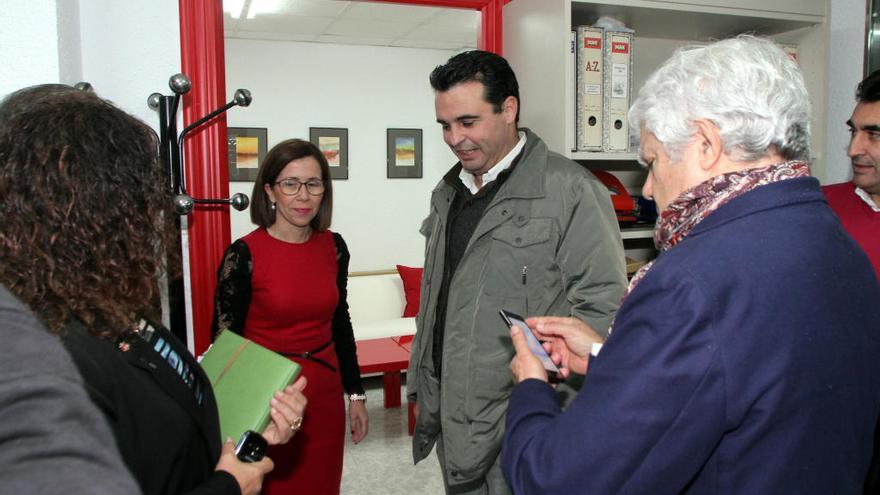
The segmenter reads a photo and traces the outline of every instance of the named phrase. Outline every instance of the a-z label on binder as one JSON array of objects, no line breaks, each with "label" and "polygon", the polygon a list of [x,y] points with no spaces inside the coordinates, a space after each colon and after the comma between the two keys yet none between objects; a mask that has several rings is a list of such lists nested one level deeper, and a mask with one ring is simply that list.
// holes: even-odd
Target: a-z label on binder
[{"label": "a-z label on binder", "polygon": [[604,79],[605,87],[604,107],[605,119],[603,137],[603,150],[607,152],[629,152],[629,127],[627,115],[631,98],[632,72],[632,32],[605,31],[605,75]]},{"label": "a-z label on binder", "polygon": [[602,151],[603,147],[604,117],[604,77],[603,28],[588,26],[579,26],[577,30],[578,47],[577,52],[577,77],[576,148],[581,151]]}]

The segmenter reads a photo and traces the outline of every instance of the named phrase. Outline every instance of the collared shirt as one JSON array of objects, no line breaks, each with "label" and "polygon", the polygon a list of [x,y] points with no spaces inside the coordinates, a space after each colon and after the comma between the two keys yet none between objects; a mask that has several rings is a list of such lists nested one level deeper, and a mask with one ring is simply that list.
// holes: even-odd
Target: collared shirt
[{"label": "collared shirt", "polygon": [[[514,159],[524,147],[526,140],[525,132],[519,131],[519,140],[512,150],[507,154],[495,165],[487,172],[482,175],[482,188],[496,179],[501,172],[509,168]],[[476,194],[481,189],[476,184],[474,175],[462,168],[459,175],[460,180],[468,189],[472,194]]]},{"label": "collared shirt", "polygon": [[866,203],[867,203],[872,210],[876,212],[880,213],[880,207],[873,200],[870,194],[862,189],[856,186],[855,190],[856,194]]}]

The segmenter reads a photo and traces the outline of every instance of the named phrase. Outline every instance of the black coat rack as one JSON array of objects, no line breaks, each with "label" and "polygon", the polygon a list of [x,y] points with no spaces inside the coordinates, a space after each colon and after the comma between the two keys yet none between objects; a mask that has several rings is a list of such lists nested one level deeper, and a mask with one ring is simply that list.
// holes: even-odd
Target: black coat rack
[{"label": "black coat rack", "polygon": [[185,160],[183,143],[185,138],[190,132],[203,125],[235,106],[248,107],[252,101],[252,95],[248,89],[237,89],[232,100],[185,127],[178,136],[177,131],[177,115],[182,95],[186,94],[192,87],[190,79],[181,72],[169,78],[169,86],[174,95],[164,95],[160,93],[153,93],[148,98],[149,107],[158,111],[159,117],[160,161],[169,173],[170,182],[169,186],[173,199],[175,212],[179,215],[189,215],[196,204],[227,204],[239,211],[245,210],[249,205],[249,197],[239,192],[228,198],[194,198],[187,193],[186,184],[186,176],[183,166]]}]

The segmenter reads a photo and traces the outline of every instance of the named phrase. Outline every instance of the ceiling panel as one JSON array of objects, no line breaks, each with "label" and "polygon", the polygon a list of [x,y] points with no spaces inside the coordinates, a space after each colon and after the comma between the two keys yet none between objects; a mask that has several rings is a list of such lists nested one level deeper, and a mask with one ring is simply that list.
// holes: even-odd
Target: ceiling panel
[{"label": "ceiling panel", "polygon": [[[343,13],[353,2],[348,1],[330,0],[283,0],[277,13],[284,15],[298,15],[316,17],[335,17]],[[255,2],[260,0],[251,0]]]},{"label": "ceiling panel", "polygon": [[404,37],[408,39],[428,41],[433,40],[444,41],[448,42],[451,41],[463,43],[471,43],[476,45],[477,39],[476,31],[464,28],[456,28],[433,25],[425,25],[408,33]]},{"label": "ceiling panel", "polygon": [[360,1],[324,0],[239,0],[239,11],[249,9],[252,5],[258,14],[251,20],[244,17],[233,19],[229,13],[224,14],[224,36],[231,38],[306,41],[334,43],[374,45],[461,50],[476,47],[480,15],[476,10],[442,8]]},{"label": "ceiling panel", "polygon": [[390,38],[378,38],[354,37],[327,35],[321,35],[315,39],[316,42],[333,43],[351,45],[366,45],[387,46],[391,46],[391,44],[394,40]]},{"label": "ceiling panel", "polygon": [[465,44],[453,41],[423,40],[399,38],[391,42],[388,46],[411,48],[434,49],[440,49],[457,51],[466,49],[473,48],[473,44]]},{"label": "ceiling panel", "polygon": [[427,20],[445,9],[405,5],[388,4],[375,2],[352,2],[352,6],[339,16],[343,18],[377,20],[419,23]]},{"label": "ceiling panel", "polygon": [[335,21],[325,30],[325,34],[340,36],[372,38],[388,38],[392,39],[400,37],[408,33],[416,27],[416,23],[409,23],[385,21],[346,19],[342,18]]},{"label": "ceiling panel", "polygon": [[476,30],[480,23],[481,14],[478,10],[449,8],[447,9],[434,9],[438,11],[431,20],[431,23],[442,26],[452,26],[472,28]]},{"label": "ceiling panel", "polygon": [[260,40],[291,41],[313,42],[317,40],[318,35],[312,34],[311,35],[286,32],[260,32],[238,31],[235,36],[225,36],[228,38],[234,38]]},{"label": "ceiling panel", "polygon": [[326,29],[336,20],[332,17],[317,17],[278,15],[260,16],[245,23],[241,23],[238,31],[284,33],[307,34],[323,34]]}]

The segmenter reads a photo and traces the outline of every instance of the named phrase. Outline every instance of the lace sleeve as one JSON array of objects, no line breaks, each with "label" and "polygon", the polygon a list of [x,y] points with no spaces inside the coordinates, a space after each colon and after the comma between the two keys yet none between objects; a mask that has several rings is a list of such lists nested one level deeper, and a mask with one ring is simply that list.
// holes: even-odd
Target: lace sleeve
[{"label": "lace sleeve", "polygon": [[364,390],[361,380],[356,347],[347,299],[347,281],[350,256],[347,246],[341,236],[337,233],[333,233],[335,244],[338,264],[337,285],[339,296],[339,301],[332,320],[332,333],[345,391],[349,394],[355,393],[363,394]]},{"label": "lace sleeve", "polygon": [[244,327],[251,299],[252,291],[251,279],[252,275],[252,264],[251,255],[246,243],[241,240],[237,240],[227,248],[217,273],[217,286],[215,296],[214,314],[211,327],[212,342],[221,329],[228,329],[240,335],[244,333]]}]

